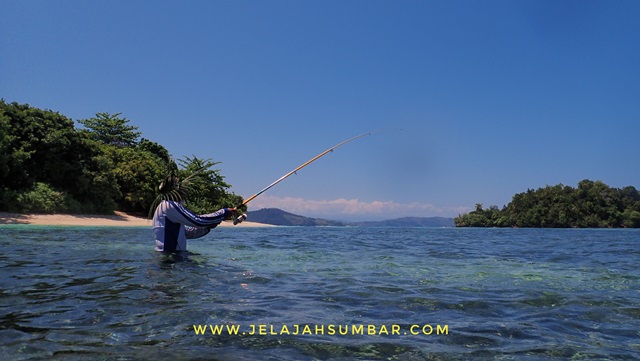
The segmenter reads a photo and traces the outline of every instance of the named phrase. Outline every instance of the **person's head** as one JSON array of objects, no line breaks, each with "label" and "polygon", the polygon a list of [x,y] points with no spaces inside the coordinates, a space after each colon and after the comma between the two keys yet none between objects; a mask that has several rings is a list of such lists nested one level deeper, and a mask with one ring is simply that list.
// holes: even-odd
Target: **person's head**
[{"label": "person's head", "polygon": [[177,178],[173,175],[168,175],[160,184],[158,188],[160,193],[163,194],[169,193],[171,191],[176,188],[177,180]]},{"label": "person's head", "polygon": [[178,202],[182,202],[186,199],[185,194],[181,189],[179,180],[174,174],[170,174],[161,182],[158,188],[160,193],[163,200],[170,200]]}]

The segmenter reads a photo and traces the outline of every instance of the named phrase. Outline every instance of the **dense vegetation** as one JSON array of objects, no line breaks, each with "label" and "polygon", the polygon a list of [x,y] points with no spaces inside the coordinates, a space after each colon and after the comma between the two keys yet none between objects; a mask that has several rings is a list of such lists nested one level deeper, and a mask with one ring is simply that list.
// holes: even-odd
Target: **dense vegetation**
[{"label": "dense vegetation", "polygon": [[179,167],[171,159],[168,150],[161,145],[140,137],[141,133],[120,114],[99,113],[93,118],[78,121],[84,128],[76,128],[73,121],[57,112],[35,108],[26,104],[10,103],[0,100],[0,211],[27,213],[95,213],[108,214],[117,210],[136,213],[147,214],[158,194],[158,185],[172,168],[179,178],[183,178],[198,169],[202,169],[186,203],[193,211],[201,213],[214,211],[221,207],[237,205],[242,201],[240,197],[228,192],[230,185],[226,183],[218,170],[210,169],[217,163],[208,159],[186,158],[178,160]]},{"label": "dense vegetation", "polygon": [[554,228],[617,228],[621,227],[636,228],[640,227],[640,194],[633,185],[619,189],[610,187],[600,181],[583,180],[579,183],[577,188],[562,185],[550,186],[517,194],[513,198],[511,202],[500,210],[496,205],[484,210],[481,204],[477,204],[475,210],[454,219],[456,226],[463,227],[531,227]]}]

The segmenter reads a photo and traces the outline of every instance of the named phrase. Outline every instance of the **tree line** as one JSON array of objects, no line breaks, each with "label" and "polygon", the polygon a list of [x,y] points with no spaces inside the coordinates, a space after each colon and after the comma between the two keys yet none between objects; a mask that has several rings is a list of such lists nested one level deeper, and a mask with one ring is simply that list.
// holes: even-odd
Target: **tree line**
[{"label": "tree line", "polygon": [[198,170],[198,181],[191,184],[187,206],[197,213],[210,212],[220,208],[234,206],[243,202],[241,197],[229,192],[230,187],[218,169],[212,169],[218,162],[193,156],[174,161],[164,146],[142,137],[137,127],[130,125],[128,120],[120,114],[96,113],[95,117],[77,121],[82,127],[76,127],[74,121],[54,111],[38,109],[27,104],[8,103],[3,98],[0,102],[0,211],[23,213],[111,214],[116,210],[147,215],[158,195],[158,185],[172,169],[177,178],[184,178]]},{"label": "tree line", "polygon": [[453,220],[457,227],[527,227],[550,228],[640,228],[640,193],[634,186],[627,186],[621,189],[610,187],[602,182],[585,179],[579,182],[577,188],[560,184],[553,186],[548,186],[535,190],[529,189],[525,192],[516,194],[510,203],[501,209],[494,205],[485,210],[481,204],[476,204],[476,209],[466,214],[460,215]]}]

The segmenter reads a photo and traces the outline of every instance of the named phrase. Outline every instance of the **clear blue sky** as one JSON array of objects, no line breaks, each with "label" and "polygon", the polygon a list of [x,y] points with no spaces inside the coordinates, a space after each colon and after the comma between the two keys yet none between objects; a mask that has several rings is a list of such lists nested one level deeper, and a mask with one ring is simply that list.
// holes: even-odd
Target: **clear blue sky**
[{"label": "clear blue sky", "polygon": [[582,179],[600,180],[614,187],[640,184],[640,1],[142,1],[1,1],[0,6],[0,98],[60,112],[75,120],[89,118],[98,112],[121,113],[149,139],[165,146],[177,158],[191,155],[223,162],[218,166],[236,194],[248,197],[313,156],[346,139],[368,131],[386,130],[353,142],[324,157],[251,202],[249,208],[278,207],[298,214],[336,219],[384,219],[402,216],[456,216],[477,204],[504,206],[515,193],[559,183],[574,186]]}]

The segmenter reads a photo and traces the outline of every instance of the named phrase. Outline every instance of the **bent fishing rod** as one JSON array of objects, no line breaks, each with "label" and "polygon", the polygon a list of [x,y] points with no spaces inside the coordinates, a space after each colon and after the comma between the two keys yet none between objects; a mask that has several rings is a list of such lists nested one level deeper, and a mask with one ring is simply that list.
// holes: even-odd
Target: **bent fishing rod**
[{"label": "bent fishing rod", "polygon": [[[254,199],[274,186],[290,176],[297,173],[300,170],[313,162],[343,145],[355,140],[372,134],[372,132],[368,132],[351,138],[344,141],[328,149],[309,160],[281,177],[257,193],[246,199],[241,204],[236,207],[236,209],[241,207],[245,205]],[[243,214],[237,217],[234,214],[234,225],[240,223],[246,219],[246,214]]]}]

